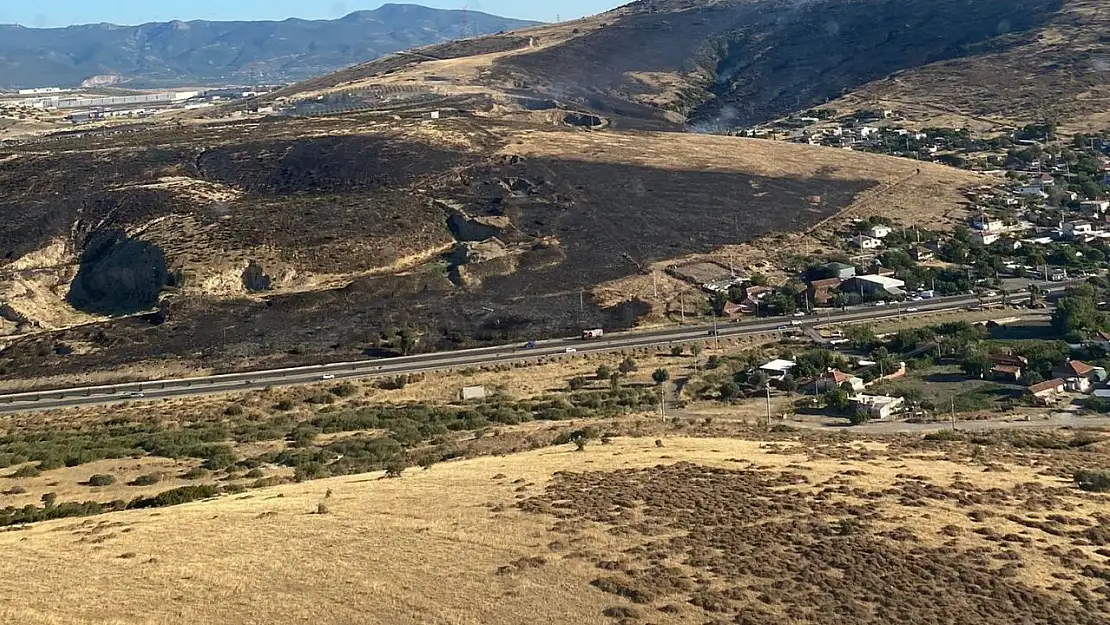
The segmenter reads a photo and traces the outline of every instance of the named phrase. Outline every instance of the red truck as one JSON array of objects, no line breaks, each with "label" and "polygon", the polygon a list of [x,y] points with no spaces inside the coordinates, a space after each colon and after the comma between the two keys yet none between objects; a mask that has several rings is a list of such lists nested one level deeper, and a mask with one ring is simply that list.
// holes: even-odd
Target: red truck
[{"label": "red truck", "polygon": [[604,333],[603,329],[598,328],[600,329],[583,330],[582,335],[582,340],[587,340],[601,338]]}]

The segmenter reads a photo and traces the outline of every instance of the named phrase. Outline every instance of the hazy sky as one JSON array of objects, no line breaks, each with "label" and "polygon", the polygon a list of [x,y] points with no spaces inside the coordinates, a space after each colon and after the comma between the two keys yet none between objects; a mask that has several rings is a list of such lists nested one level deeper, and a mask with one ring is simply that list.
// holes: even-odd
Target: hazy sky
[{"label": "hazy sky", "polygon": [[[55,27],[76,24],[107,22],[126,25],[157,21],[204,19],[209,20],[277,20],[293,17],[324,19],[339,17],[356,10],[373,9],[384,3],[380,0],[37,0],[0,0],[0,23],[14,23],[37,27]],[[508,17],[552,21],[561,16],[563,20],[600,12],[624,4],[629,0],[414,0],[410,3],[440,8],[457,9],[465,7]]]}]

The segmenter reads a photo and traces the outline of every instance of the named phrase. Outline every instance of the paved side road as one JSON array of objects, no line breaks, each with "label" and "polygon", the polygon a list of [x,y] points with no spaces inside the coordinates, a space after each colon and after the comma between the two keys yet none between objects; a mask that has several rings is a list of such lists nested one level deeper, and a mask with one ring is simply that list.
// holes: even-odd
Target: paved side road
[{"label": "paved side road", "polygon": [[[538,342],[536,347],[498,346],[431,354],[201,377],[0,395],[0,414],[133,401],[148,401],[167,398],[209,395],[277,386],[301,385],[328,380],[380,377],[518,362],[535,361],[542,358],[565,357],[712,339],[713,330],[721,337],[741,337],[791,329],[799,330],[828,324],[879,321],[952,310],[980,302],[978,297],[956,296],[913,303],[914,312],[907,312],[906,307],[870,306],[814,316],[787,318],[765,318],[734,324],[686,326],[649,331],[608,334],[602,339],[586,341],[579,338],[556,339]],[[996,296],[981,300],[987,303],[999,302],[1003,298]],[[1051,288],[1061,290],[1068,284],[1060,282]]]}]

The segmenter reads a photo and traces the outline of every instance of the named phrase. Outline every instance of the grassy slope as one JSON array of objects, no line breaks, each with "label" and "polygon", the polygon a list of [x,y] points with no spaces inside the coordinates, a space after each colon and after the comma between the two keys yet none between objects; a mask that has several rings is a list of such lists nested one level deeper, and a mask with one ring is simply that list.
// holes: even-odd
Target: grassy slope
[{"label": "grassy slope", "polygon": [[[401,480],[378,480],[376,475],[352,476],[276,488],[154,512],[136,511],[85,520],[53,522],[0,535],[5,558],[0,567],[0,623],[140,624],[168,622],[225,623],[398,623],[604,623],[601,610],[614,605],[654,612],[588,586],[601,573],[592,562],[647,540],[635,532],[618,536],[590,523],[552,524],[552,517],[515,510],[513,502],[539,494],[555,472],[631,469],[687,461],[734,469],[755,466],[768,477],[791,468],[816,483],[838,476],[850,486],[874,491],[902,484],[900,476],[915,475],[943,486],[960,476],[974,487],[1010,488],[1030,482],[1053,488],[1063,482],[1033,472],[1019,457],[1001,458],[1008,471],[985,473],[966,457],[883,451],[884,445],[831,445],[813,451],[737,440],[668,438],[663,450],[642,439],[626,439],[578,453],[567,447],[439,465],[426,472],[410,472]],[[993,553],[1001,547],[967,531],[977,527],[957,501],[931,501],[926,509],[887,494],[868,505],[889,517],[875,531],[908,525],[929,544],[945,540],[937,531],[949,524],[965,529],[956,541],[960,547],[985,546]],[[1027,588],[1045,590],[1061,567],[1039,547],[1012,543],[1023,565],[1016,580]],[[1053,493],[1072,507],[1071,518],[1110,513],[1107,499]],[[994,514],[1027,513],[1005,498],[973,507]],[[708,614],[681,604],[681,613],[665,617],[666,622],[703,623]],[[997,518],[989,524],[999,533],[1031,531]],[[1034,537],[1067,547],[1068,540],[1035,531]],[[1106,561],[1089,546],[1080,548],[1095,564]],[[863,472],[846,477],[845,461]],[[971,590],[957,587],[948,590],[965,599]],[[542,557],[543,564],[520,562],[519,558]],[[329,514],[312,514],[324,502]]]}]

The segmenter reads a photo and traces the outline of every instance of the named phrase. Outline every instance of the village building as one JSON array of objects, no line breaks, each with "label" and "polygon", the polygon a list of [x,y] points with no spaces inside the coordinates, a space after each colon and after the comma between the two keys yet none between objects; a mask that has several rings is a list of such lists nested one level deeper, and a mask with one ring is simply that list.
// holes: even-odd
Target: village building
[{"label": "village building", "polygon": [[882,420],[889,419],[903,408],[904,402],[904,398],[878,395],[858,395],[850,398],[850,408],[854,411],[866,411],[872,420]]},{"label": "village building", "polygon": [[1065,380],[1059,378],[1055,378],[1029,387],[1028,392],[1039,404],[1046,405],[1053,402],[1057,397],[1065,392],[1066,384]]}]

